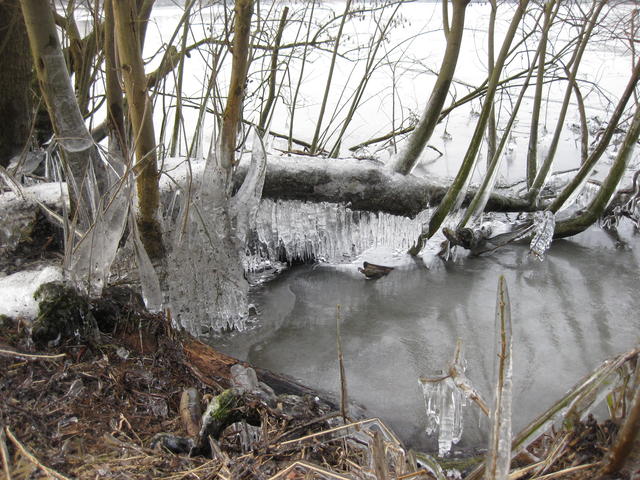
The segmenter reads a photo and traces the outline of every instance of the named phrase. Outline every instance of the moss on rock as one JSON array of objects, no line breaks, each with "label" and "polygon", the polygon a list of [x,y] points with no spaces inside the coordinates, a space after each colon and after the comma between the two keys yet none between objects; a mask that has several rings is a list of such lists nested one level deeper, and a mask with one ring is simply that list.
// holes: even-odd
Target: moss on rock
[{"label": "moss on rock", "polygon": [[90,310],[90,304],[88,298],[82,295],[74,288],[62,282],[50,282],[40,286],[33,295],[39,305],[38,315],[32,326],[32,340],[41,347],[52,342],[56,344],[72,340],[81,341],[95,339],[98,330],[95,320]]}]

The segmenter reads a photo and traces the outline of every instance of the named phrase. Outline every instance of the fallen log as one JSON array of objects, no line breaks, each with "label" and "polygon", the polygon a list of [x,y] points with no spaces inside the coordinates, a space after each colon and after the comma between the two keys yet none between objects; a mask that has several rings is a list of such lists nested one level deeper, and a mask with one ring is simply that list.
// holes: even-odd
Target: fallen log
[{"label": "fallen log", "polygon": [[[381,212],[413,218],[427,208],[439,204],[448,189],[448,185],[412,175],[404,175],[393,172],[380,162],[368,160],[312,158],[293,155],[289,156],[269,156],[263,193],[263,198],[317,202],[346,203],[351,209],[375,212]],[[517,211],[533,211],[534,209],[526,200],[495,193],[489,199],[486,209],[490,211],[502,212]],[[238,189],[247,173],[248,162],[242,161],[234,176],[234,187]],[[471,199],[475,190],[470,188],[465,200],[467,204]]]}]

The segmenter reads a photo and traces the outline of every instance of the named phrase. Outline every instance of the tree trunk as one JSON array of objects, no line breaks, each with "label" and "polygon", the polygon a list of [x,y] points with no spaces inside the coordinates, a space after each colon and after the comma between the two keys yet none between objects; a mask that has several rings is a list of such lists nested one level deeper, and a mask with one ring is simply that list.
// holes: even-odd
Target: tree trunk
[{"label": "tree trunk", "polygon": [[489,117],[500,76],[502,71],[517,29],[524,15],[529,0],[520,0],[504,39],[502,46],[489,80],[481,114],[477,121],[473,135],[459,171],[439,206],[430,219],[428,231],[420,237],[412,251],[417,253],[423,246],[427,239],[432,237],[437,231],[458,200],[462,190],[466,183],[476,160],[477,155]]},{"label": "tree trunk", "polygon": [[557,223],[554,238],[560,238],[577,234],[585,230],[597,221],[602,215],[613,196],[624,173],[631,157],[636,143],[640,137],[640,104],[636,108],[635,114],[619,151],[608,175],[599,190],[596,196],[587,208],[577,216],[567,220]]},{"label": "tree trunk", "polygon": [[106,171],[98,156],[97,149],[81,115],[68,72],[62,49],[58,37],[52,10],[47,0],[22,0],[21,5],[40,88],[48,110],[60,150],[68,173],[67,180],[71,180],[72,214],[78,214],[80,227],[86,228],[91,224],[98,208],[100,193],[105,191],[107,183]]},{"label": "tree trunk", "polygon": [[227,184],[230,184],[232,170],[235,165],[235,154],[237,134],[241,119],[242,106],[246,87],[246,77],[248,65],[248,55],[250,36],[251,18],[253,11],[253,0],[237,0],[235,4],[235,13],[236,17],[231,79],[229,93],[225,110],[223,116],[223,120],[221,132],[219,159],[220,165],[227,173]]},{"label": "tree trunk", "polygon": [[625,110],[627,104],[634,93],[637,85],[640,80],[640,58],[638,58],[628,82],[625,90],[619,100],[614,111],[608,121],[607,127],[601,136],[597,145],[582,164],[579,171],[554,200],[549,208],[553,213],[557,213],[572,195],[584,182],[608,147],[620,120]]},{"label": "tree trunk", "polygon": [[403,149],[394,161],[393,170],[403,174],[409,173],[417,163],[422,152],[429,140],[438,122],[443,107],[446,100],[456,67],[464,29],[465,13],[469,0],[453,0],[453,8],[451,28],[447,36],[447,45],[439,73],[428,103],[422,117],[415,129],[407,140]]},{"label": "tree trunk", "polygon": [[589,19],[585,21],[583,28],[579,37],[579,42],[571,59],[571,70],[568,81],[553,137],[550,144],[545,159],[535,177],[529,191],[528,196],[531,201],[535,203],[539,196],[541,190],[547,180],[560,140],[560,136],[563,129],[569,103],[573,89],[573,85],[576,80],[578,70],[587,45],[602,10],[607,3],[602,1],[598,3],[594,2],[594,9]]},{"label": "tree trunk", "polygon": [[125,132],[124,111],[124,104],[122,90],[120,84],[120,78],[117,65],[117,56],[115,42],[115,29],[112,0],[105,0],[104,5],[104,42],[105,64],[105,81],[107,116],[107,127],[109,134],[110,150],[112,146],[119,149],[122,158],[128,158]]},{"label": "tree trunk", "polygon": [[545,19],[539,43],[539,50],[540,54],[539,58],[534,101],[532,108],[530,131],[527,158],[527,186],[531,188],[537,172],[538,138],[540,113],[542,102],[544,83],[544,79],[548,33],[551,23],[551,13],[554,2],[554,0],[545,3],[544,10]]},{"label": "tree trunk", "polygon": [[140,35],[138,17],[134,3],[127,0],[113,0],[113,5],[117,46],[127,99],[136,156],[136,182],[138,201],[137,223],[145,249],[151,260],[156,262],[162,258],[164,254],[160,225],[158,220],[159,194],[155,134],[153,123],[153,107],[147,93],[147,81],[139,46]]},{"label": "tree trunk", "polygon": [[6,167],[12,157],[20,152],[28,142],[30,130],[33,107],[32,97],[30,91],[33,77],[31,56],[29,50],[29,42],[23,18],[18,0],[6,0],[0,3],[0,56],[2,60],[2,67],[0,71],[0,123],[0,165]]}]

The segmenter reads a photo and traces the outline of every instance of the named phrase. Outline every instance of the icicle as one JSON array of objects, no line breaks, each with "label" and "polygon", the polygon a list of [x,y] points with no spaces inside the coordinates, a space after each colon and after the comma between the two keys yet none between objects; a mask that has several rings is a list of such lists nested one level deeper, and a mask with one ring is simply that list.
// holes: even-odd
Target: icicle
[{"label": "icicle", "polygon": [[166,288],[174,320],[194,335],[217,333],[226,330],[244,330],[248,316],[248,285],[242,264],[245,254],[243,247],[246,238],[254,228],[254,221],[264,181],[266,155],[260,139],[256,135],[251,166],[243,184],[235,197],[230,198],[226,178],[226,172],[219,166],[215,154],[209,154],[201,180],[194,183],[192,196],[184,195],[181,199],[181,210],[177,218],[167,218],[174,231],[168,261]]},{"label": "icicle", "polygon": [[115,258],[119,243],[123,235],[132,194],[129,182],[125,180],[121,190],[116,188],[112,195],[103,198],[104,206],[99,206],[97,217],[89,230],[78,244],[69,258],[71,263],[65,267],[72,281],[80,288],[89,295],[99,296],[107,283],[111,266]]},{"label": "icicle", "polygon": [[262,193],[266,171],[267,161],[267,157],[264,145],[258,132],[254,128],[253,143],[253,149],[251,159],[251,163],[244,181],[238,191],[231,200],[230,211],[231,216],[235,224],[236,236],[244,243],[246,240],[248,232],[253,226],[257,213]]},{"label": "icicle", "polygon": [[148,310],[152,312],[156,312],[162,310],[163,298],[158,276],[154,267],[141,241],[137,226],[133,209],[130,209],[129,223],[133,240],[140,280],[143,299]]},{"label": "icicle", "polygon": [[421,232],[423,224],[428,217],[428,212],[423,212],[413,219],[386,214],[354,211],[343,205],[328,203],[309,203],[297,201],[274,201],[266,199],[259,204],[255,230],[257,237],[250,248],[253,253],[245,260],[245,268],[249,271],[256,265],[279,260],[284,251],[287,261],[298,260],[312,260],[336,263],[349,261],[369,248],[382,246],[403,251],[408,250]]},{"label": "icicle", "polygon": [[420,379],[424,395],[427,418],[426,434],[431,435],[438,433],[438,455],[442,457],[450,452],[452,445],[459,442],[462,436],[463,428],[463,412],[462,407],[466,405],[465,397],[457,387],[450,376],[426,379]]},{"label": "icicle", "polygon": [[539,211],[534,213],[534,217],[533,220],[535,233],[530,245],[530,253],[532,254],[541,261],[543,260],[546,252],[549,248],[553,239],[553,235],[555,230],[555,215],[550,211]]},{"label": "icicle", "polygon": [[442,386],[442,382],[437,380],[435,381],[420,381],[422,387],[426,410],[426,415],[427,419],[426,424],[426,431],[427,435],[432,435],[436,433],[440,422],[440,412],[439,408]]}]

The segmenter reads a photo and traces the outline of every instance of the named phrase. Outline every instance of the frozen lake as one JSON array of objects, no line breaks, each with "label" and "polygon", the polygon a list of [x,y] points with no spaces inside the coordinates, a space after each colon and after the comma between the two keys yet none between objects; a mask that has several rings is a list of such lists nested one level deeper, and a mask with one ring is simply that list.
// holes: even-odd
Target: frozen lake
[{"label": "frozen lake", "polygon": [[[340,391],[336,346],[336,305],[341,305],[341,332],[350,399],[366,407],[369,415],[382,417],[407,442],[415,447],[434,448],[425,434],[425,407],[418,378],[448,366],[458,337],[462,339],[468,364],[467,376],[490,402],[492,387],[496,290],[499,275],[505,275],[511,299],[514,336],[514,433],[559,399],[572,385],[604,359],[633,346],[640,340],[639,254],[640,242],[632,239],[633,250],[617,251],[603,231],[593,230],[568,241],[556,241],[543,263],[528,255],[527,245],[512,245],[488,257],[467,258],[446,267],[437,260],[427,269],[422,262],[404,264],[378,281],[365,280],[354,265],[335,267],[326,265],[295,267],[274,281],[255,290],[253,298],[260,312],[258,326],[248,332],[236,334],[215,344],[220,349],[260,367],[289,374],[301,382],[335,394]],[[465,430],[459,447],[486,445],[486,421],[478,427],[478,409],[474,406],[466,408]]]}]

